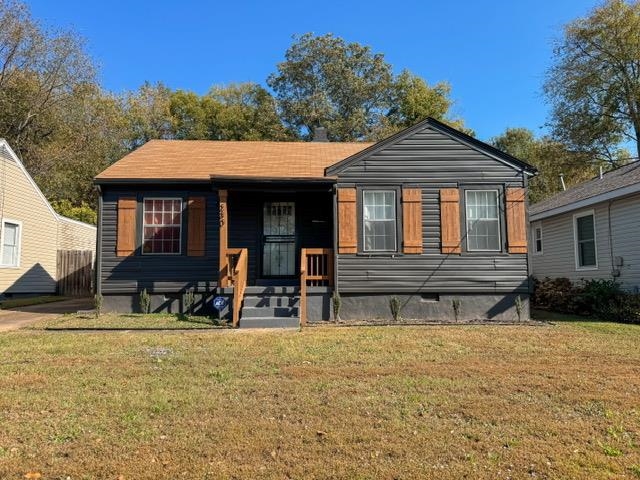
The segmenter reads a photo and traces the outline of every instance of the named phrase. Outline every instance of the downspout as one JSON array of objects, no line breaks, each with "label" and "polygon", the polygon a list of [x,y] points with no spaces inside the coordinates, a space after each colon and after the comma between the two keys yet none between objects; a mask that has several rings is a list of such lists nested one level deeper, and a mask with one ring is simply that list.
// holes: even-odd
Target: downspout
[{"label": "downspout", "polygon": [[618,275],[615,275],[616,268],[614,262],[614,256],[612,240],[613,240],[612,233],[611,211],[611,207],[613,203],[613,200],[609,200],[607,204],[608,212],[608,238],[610,255],[611,267],[611,275],[614,280],[618,276],[619,276],[621,272],[618,272]]}]

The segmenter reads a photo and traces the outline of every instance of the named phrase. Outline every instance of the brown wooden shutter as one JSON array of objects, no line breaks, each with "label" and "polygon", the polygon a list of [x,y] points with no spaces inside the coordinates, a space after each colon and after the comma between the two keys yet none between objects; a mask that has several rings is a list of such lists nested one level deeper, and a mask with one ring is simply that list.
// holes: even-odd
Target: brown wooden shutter
[{"label": "brown wooden shutter", "polygon": [[403,252],[407,254],[419,254],[423,253],[422,225],[422,190],[414,188],[402,188],[402,195],[403,223]]},{"label": "brown wooden shutter", "polygon": [[506,188],[506,219],[507,227],[508,249],[509,253],[527,253],[527,234],[525,208],[525,188]]},{"label": "brown wooden shutter", "polygon": [[129,256],[134,254],[136,247],[136,220],[137,200],[133,197],[122,197],[118,199],[117,237],[116,246],[116,256]]},{"label": "brown wooden shutter", "polygon": [[189,197],[187,202],[188,208],[188,223],[187,232],[188,236],[187,243],[187,256],[205,256],[206,220],[206,197]]},{"label": "brown wooden shutter", "polygon": [[440,204],[441,238],[441,252],[447,254],[457,254],[461,253],[460,222],[460,205],[459,207],[460,197],[458,188],[445,188],[440,190]]},{"label": "brown wooden shutter", "polygon": [[338,202],[338,253],[357,253],[357,226],[356,203],[356,188],[339,188],[337,192]]}]

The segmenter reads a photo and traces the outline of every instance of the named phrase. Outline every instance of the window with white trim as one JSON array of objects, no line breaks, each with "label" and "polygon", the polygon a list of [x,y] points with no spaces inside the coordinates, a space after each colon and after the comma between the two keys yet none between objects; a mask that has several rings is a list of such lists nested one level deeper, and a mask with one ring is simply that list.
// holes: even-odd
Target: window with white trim
[{"label": "window with white trim", "polygon": [[19,266],[20,260],[20,248],[21,226],[19,222],[4,220],[2,223],[2,229],[0,233],[1,239],[1,249],[0,266],[15,267]]},{"label": "window with white trim", "polygon": [[498,190],[465,190],[467,251],[501,251],[501,246],[499,195]]},{"label": "window with white trim", "polygon": [[363,190],[363,197],[362,207],[363,217],[363,250],[366,252],[385,252],[397,250],[397,241],[396,220],[397,216],[396,207],[396,190]]},{"label": "window with white trim", "polygon": [[543,254],[542,226],[540,224],[533,226],[532,233],[532,241],[534,249],[534,254]]},{"label": "window with white trim", "polygon": [[142,254],[181,254],[182,213],[182,200],[174,198],[145,198],[143,204],[143,231]]},{"label": "window with white trim", "polygon": [[595,232],[595,219],[593,211],[588,213],[574,216],[574,232],[576,256],[576,268],[588,268],[597,267],[596,241]]}]

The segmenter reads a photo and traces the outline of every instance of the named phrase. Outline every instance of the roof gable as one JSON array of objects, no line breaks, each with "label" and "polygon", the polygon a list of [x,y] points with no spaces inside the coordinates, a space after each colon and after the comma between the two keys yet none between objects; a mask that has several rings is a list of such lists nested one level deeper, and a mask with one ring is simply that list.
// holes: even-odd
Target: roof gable
[{"label": "roof gable", "polygon": [[329,167],[325,171],[326,176],[334,176],[351,166],[366,158],[391,146],[399,143],[415,134],[427,128],[430,128],[446,136],[455,141],[492,158],[518,171],[521,171],[529,175],[535,175],[537,171],[533,166],[472,137],[448,126],[430,117],[413,126],[399,132]]}]

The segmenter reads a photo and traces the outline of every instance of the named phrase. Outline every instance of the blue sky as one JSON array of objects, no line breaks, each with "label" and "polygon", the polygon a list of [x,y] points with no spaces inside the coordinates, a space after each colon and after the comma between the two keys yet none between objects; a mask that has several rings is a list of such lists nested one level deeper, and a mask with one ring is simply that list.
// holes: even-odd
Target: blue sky
[{"label": "blue sky", "polygon": [[455,103],[453,110],[483,141],[501,133],[508,127],[526,127],[542,134],[548,110],[541,92],[545,72],[551,60],[554,39],[559,39],[564,24],[591,11],[599,2],[588,0],[464,0],[444,2],[431,0],[419,1],[349,1],[321,0],[301,2],[281,1],[215,1],[193,0],[171,1],[75,1],[27,0],[35,17],[53,28],[73,28],[85,38],[88,50],[99,66],[101,84],[114,93],[136,88],[146,80],[163,82],[171,87],[205,93],[211,85],[247,81],[263,83],[283,57],[293,34],[330,32],[347,40],[370,46],[374,52],[382,52],[397,73],[405,67],[431,84],[443,80],[450,82]]}]

